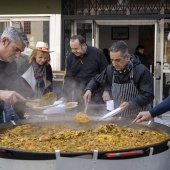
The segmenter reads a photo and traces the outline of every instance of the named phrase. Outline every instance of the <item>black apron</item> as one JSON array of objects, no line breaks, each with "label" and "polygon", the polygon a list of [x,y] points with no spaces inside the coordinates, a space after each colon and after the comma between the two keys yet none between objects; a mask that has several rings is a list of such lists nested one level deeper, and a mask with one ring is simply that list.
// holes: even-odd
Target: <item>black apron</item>
[{"label": "black apron", "polygon": [[[135,85],[134,86],[133,77],[133,70],[132,68],[130,75],[131,82],[122,84],[114,83],[114,75],[113,73],[112,86],[112,95],[114,102],[114,107],[115,109],[119,107],[123,102],[127,102],[131,100],[137,96],[138,96],[139,92]],[[128,109],[124,111],[121,115],[118,115],[118,116],[131,118],[135,118],[138,114],[139,112],[143,111],[147,111],[151,108],[150,104],[147,105],[142,107],[138,107],[138,108],[132,110]]]}]

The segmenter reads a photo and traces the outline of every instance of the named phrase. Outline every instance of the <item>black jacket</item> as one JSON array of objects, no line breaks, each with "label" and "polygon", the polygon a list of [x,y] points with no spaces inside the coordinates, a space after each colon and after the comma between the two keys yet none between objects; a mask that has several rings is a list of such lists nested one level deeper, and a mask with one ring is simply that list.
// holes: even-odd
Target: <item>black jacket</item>
[{"label": "black jacket", "polygon": [[147,59],[147,56],[142,55],[140,52],[135,52],[134,55],[138,56],[139,59],[142,64],[144,64],[149,70],[150,67],[149,63]]},{"label": "black jacket", "polygon": [[[15,91],[19,93],[20,93],[20,88],[19,77],[17,73],[17,65],[15,60],[14,59],[11,63],[5,62],[4,62],[0,60],[0,90],[10,90]],[[13,106],[16,111],[16,112],[21,119],[23,116],[21,112],[21,114],[19,113],[20,111],[18,113],[18,108],[20,108],[21,103],[17,103]],[[2,115],[4,107],[4,102],[2,101],[0,101],[0,115]],[[22,104],[23,106],[23,103]]]},{"label": "black jacket", "polygon": [[[72,53],[67,57],[66,68],[66,73],[64,81],[63,96],[67,98],[71,98],[70,96],[73,90],[74,91],[76,92],[73,94],[78,96],[75,98],[78,98],[82,100],[79,102],[83,102],[83,98],[84,90],[86,86],[92,78],[98,74],[99,74],[107,67],[108,63],[106,58],[102,52],[98,49],[94,47],[90,46],[87,46],[87,49],[83,57],[82,58],[80,57],[75,56],[74,53]],[[98,88],[99,91],[97,91],[97,94],[100,90],[102,94],[103,90],[101,90]],[[101,98],[101,94],[99,94],[98,98]],[[98,100],[95,101],[98,102]]]},{"label": "black jacket", "polygon": [[111,92],[112,80],[114,75],[114,82],[117,83],[126,83],[132,80],[130,78],[130,73],[133,66],[133,80],[134,84],[137,88],[139,92],[139,95],[131,101],[128,102],[132,105],[138,105],[141,107],[146,105],[152,102],[154,98],[153,83],[153,79],[149,71],[149,69],[142,64],[140,62],[137,56],[131,56],[131,59],[129,63],[125,72],[124,73],[120,73],[117,71],[116,70],[112,64],[111,64],[100,74],[94,77],[88,84],[85,89],[85,91],[89,89],[90,90],[93,92],[99,85],[105,85],[105,90]]}]

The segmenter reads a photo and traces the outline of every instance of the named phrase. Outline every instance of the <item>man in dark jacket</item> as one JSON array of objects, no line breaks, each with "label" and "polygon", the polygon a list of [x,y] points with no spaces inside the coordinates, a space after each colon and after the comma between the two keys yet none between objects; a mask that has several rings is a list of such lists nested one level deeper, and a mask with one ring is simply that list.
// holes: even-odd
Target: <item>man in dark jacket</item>
[{"label": "man in dark jacket", "polygon": [[105,101],[110,99],[109,93],[111,94],[114,101],[114,108],[121,107],[121,116],[134,118],[140,111],[149,110],[150,108],[150,104],[154,98],[153,85],[153,80],[151,75],[148,69],[144,65],[140,63],[138,57],[129,54],[127,44],[123,41],[118,41],[113,44],[110,49],[110,56],[112,64],[107,67],[101,74],[94,77],[88,84],[85,89],[84,101],[91,100],[92,92],[100,85],[105,85],[105,91],[108,95],[103,98]]},{"label": "man in dark jacket", "polygon": [[[105,69],[108,64],[107,60],[103,53],[98,49],[94,47],[90,46],[87,45],[85,39],[80,35],[74,35],[70,40],[70,45],[72,52],[67,58],[66,67],[66,73],[64,81],[64,90],[63,88],[64,95],[67,99],[71,101],[71,100],[79,102],[79,104],[84,104],[83,97],[84,93],[84,89],[88,83],[91,79],[92,78],[98,74],[99,74]],[[98,87],[92,92],[94,93],[92,101],[95,102],[99,103],[103,102],[102,97],[103,89],[102,87]]]},{"label": "man in dark jacket", "polygon": [[7,27],[3,32],[1,36],[0,49],[0,97],[0,117],[2,117],[4,106],[4,102],[12,104],[16,103],[19,100],[25,100],[25,98],[20,95],[20,94],[16,92],[19,88],[17,73],[17,66],[15,61],[13,60],[18,57],[19,57],[21,53],[28,44],[28,41],[26,36],[24,32],[17,28],[11,27]]},{"label": "man in dark jacket", "polygon": [[138,45],[135,50],[135,51],[134,55],[138,56],[141,63],[145,65],[148,69],[150,68],[149,64],[147,60],[147,58],[144,54],[144,49],[145,51],[144,46],[140,45]]}]

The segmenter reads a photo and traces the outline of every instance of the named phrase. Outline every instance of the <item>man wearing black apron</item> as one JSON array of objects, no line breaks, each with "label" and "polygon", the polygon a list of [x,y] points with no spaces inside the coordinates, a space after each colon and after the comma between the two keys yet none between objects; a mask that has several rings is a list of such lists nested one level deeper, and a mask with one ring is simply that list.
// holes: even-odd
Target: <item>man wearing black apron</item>
[{"label": "man wearing black apron", "polygon": [[101,74],[94,77],[88,84],[85,89],[84,100],[86,101],[90,100],[93,90],[100,85],[105,85],[105,90],[103,94],[103,100],[106,101],[112,98],[114,101],[114,108],[122,107],[120,112],[118,116],[125,117],[135,118],[137,114],[141,111],[149,110],[151,106],[150,105],[154,98],[153,79],[148,68],[142,64],[139,60],[137,56],[132,55],[132,56],[128,53],[128,49],[127,44],[123,41],[118,41],[113,44],[110,48],[110,56],[112,64],[107,67]]}]

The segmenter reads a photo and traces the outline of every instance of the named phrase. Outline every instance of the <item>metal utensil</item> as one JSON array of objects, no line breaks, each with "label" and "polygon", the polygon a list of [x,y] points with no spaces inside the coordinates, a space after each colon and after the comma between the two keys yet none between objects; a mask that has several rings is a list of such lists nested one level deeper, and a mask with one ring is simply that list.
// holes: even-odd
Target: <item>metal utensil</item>
[{"label": "metal utensil", "polygon": [[88,112],[87,111],[88,106],[89,102],[86,102],[84,110],[84,113]]},{"label": "metal utensil", "polygon": [[153,120],[149,120],[147,124],[150,125],[150,124],[152,121]]},{"label": "metal utensil", "polygon": [[[124,127],[124,128],[132,125],[134,122],[133,122],[129,124],[128,124],[122,127]],[[149,125],[151,122],[151,120],[149,120],[147,124]]]},{"label": "metal utensil", "polygon": [[28,96],[25,101],[26,102],[33,102],[34,103],[39,102],[40,99],[35,99],[37,100],[33,99],[35,100],[29,98]]},{"label": "metal utensil", "polygon": [[18,99],[18,102],[35,102],[35,100],[33,100],[28,97],[24,100],[20,99]]},{"label": "metal utensil", "polygon": [[133,124],[133,122],[124,126],[122,127],[125,128]]}]

